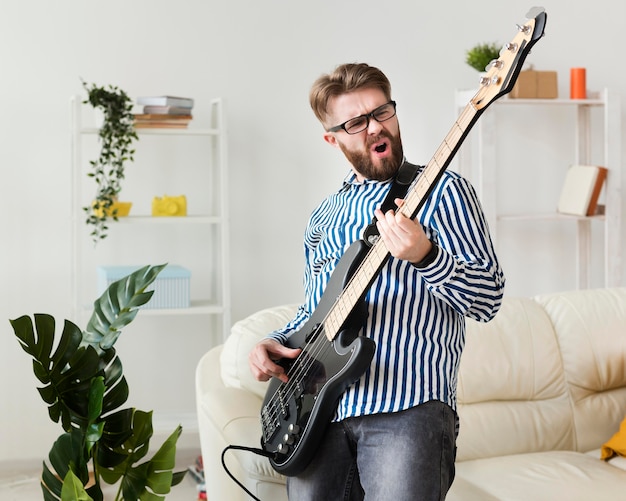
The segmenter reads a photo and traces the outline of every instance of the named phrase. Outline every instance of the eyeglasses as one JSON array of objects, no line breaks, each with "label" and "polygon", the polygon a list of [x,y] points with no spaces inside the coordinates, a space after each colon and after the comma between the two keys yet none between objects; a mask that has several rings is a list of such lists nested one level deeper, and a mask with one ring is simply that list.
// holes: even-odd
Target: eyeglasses
[{"label": "eyeglasses", "polygon": [[396,115],[396,102],[392,100],[369,113],[353,118],[339,125],[329,128],[326,132],[336,132],[342,129],[352,135],[357,134],[368,128],[371,118],[380,123],[390,119]]}]

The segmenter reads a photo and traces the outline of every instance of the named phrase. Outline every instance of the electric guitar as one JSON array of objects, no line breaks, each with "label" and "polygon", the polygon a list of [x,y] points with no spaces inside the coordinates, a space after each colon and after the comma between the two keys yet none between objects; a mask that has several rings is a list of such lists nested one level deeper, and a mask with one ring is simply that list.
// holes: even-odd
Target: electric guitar
[{"label": "electric guitar", "polygon": [[[270,381],[261,410],[262,448],[270,457],[270,463],[276,471],[288,476],[297,475],[306,468],[313,456],[324,432],[334,414],[340,395],[368,369],[375,351],[375,341],[359,335],[362,325],[364,298],[369,288],[390,255],[381,238],[372,242],[360,240],[352,244],[341,258],[315,310],[309,320],[287,340],[287,346],[302,349],[300,355],[294,360],[283,359],[279,363],[285,367],[289,380],[285,383],[275,378]],[[518,34],[502,48],[499,58],[491,62],[481,80],[479,89],[467,105],[432,158],[411,186],[399,211],[410,219],[415,217],[445,170],[470,130],[485,109],[494,101],[512,90],[523,63],[532,47],[544,34],[546,14],[542,8],[535,8],[527,15],[528,21],[523,25],[517,25]]]}]

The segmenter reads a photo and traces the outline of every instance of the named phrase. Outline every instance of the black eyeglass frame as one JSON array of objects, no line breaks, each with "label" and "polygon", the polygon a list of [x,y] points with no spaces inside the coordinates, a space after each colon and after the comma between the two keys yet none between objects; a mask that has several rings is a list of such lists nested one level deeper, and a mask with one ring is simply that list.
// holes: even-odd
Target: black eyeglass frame
[{"label": "black eyeglass frame", "polygon": [[[343,129],[347,134],[354,135],[364,131],[368,128],[370,123],[370,119],[373,119],[380,123],[384,122],[396,116],[396,102],[393,100],[391,100],[386,103],[378,107],[369,113],[354,117],[350,119],[339,125],[327,129],[327,132],[336,132]],[[366,119],[366,124],[364,128],[358,131],[354,132],[349,132],[346,127],[346,124],[352,121],[359,119]],[[375,114],[388,105],[393,105],[393,114],[383,120],[380,120],[376,118]]]}]

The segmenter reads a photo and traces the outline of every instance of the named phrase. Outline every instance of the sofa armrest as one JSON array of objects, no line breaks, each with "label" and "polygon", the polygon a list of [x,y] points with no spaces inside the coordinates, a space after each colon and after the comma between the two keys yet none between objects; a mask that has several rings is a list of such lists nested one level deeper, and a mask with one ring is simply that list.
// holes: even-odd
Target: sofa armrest
[{"label": "sofa armrest", "polygon": [[[221,377],[219,363],[222,346],[211,349],[200,361],[196,371],[196,398],[201,446],[205,472],[205,480],[208,499],[246,500],[247,496],[225,472],[221,462],[222,452],[227,445],[235,445],[253,448],[260,448],[261,427],[259,418],[262,401],[258,396],[246,390],[225,386]],[[271,466],[267,458],[245,451],[229,451],[225,457],[226,464],[233,475],[256,495],[262,495],[267,498],[269,492],[275,491],[271,499],[286,499],[284,477],[276,472]]]}]

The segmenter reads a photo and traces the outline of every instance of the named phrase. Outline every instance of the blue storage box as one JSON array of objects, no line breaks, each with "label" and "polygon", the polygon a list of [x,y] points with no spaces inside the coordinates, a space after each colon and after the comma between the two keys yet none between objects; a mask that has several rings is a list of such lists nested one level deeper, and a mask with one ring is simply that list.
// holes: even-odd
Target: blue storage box
[{"label": "blue storage box", "polygon": [[[159,274],[156,279],[151,285],[147,287],[146,291],[155,290],[149,302],[141,307],[148,309],[187,308],[190,306],[190,280],[191,272],[187,269],[183,267],[175,265],[167,265]],[[99,266],[97,269],[97,281],[98,295],[100,295],[114,282],[125,277],[140,268],[142,266]]]}]

